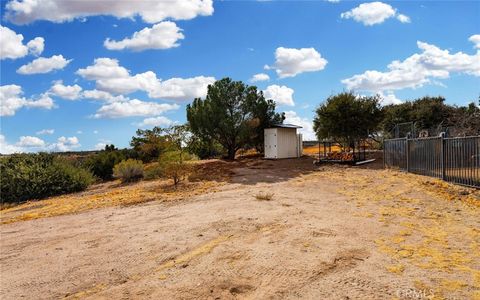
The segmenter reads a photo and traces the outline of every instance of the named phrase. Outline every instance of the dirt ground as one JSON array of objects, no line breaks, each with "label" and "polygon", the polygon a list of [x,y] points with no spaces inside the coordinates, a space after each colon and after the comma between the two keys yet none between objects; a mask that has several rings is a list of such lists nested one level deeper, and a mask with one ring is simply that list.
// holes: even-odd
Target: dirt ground
[{"label": "dirt ground", "polygon": [[[113,191],[132,197],[151,197],[144,203],[137,199],[120,206],[104,205],[78,210],[73,214],[67,209],[55,214],[35,214],[40,208],[31,203],[19,208],[2,211],[1,240],[1,299],[51,299],[55,298],[126,299],[457,299],[480,299],[480,192],[425,177],[378,169],[378,165],[367,165],[363,167],[314,166],[310,158],[273,161],[252,159],[239,163],[223,163],[215,168],[229,168],[228,176],[209,178],[214,184],[203,186],[202,192],[191,192],[187,196],[162,198],[165,191],[147,195],[125,192],[146,185],[152,193],[156,183],[139,183],[130,187],[104,187],[71,197],[81,199],[104,199]],[[270,201],[258,195],[273,194]],[[22,218],[25,213],[36,217]]]}]

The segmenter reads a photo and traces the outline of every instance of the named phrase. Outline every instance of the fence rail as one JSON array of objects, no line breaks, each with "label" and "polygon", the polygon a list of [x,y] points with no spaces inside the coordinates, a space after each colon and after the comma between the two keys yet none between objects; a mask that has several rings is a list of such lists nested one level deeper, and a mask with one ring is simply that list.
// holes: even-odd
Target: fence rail
[{"label": "fence rail", "polygon": [[480,188],[480,136],[455,138],[447,138],[441,137],[411,139],[407,138],[390,139],[384,141],[384,164],[386,168],[398,168],[407,172],[439,178],[454,183]]}]

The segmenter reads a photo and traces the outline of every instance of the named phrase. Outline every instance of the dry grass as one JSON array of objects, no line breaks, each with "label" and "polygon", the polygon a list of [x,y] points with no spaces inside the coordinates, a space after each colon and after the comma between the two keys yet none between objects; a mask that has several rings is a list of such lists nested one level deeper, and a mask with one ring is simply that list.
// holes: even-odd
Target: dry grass
[{"label": "dry grass", "polygon": [[[395,235],[382,236],[374,241],[378,251],[387,255],[393,264],[386,266],[389,272],[402,276],[408,276],[409,268],[418,268],[424,270],[426,275],[422,280],[423,284],[434,290],[436,295],[471,295],[472,291],[480,290],[480,191],[455,185],[436,179],[393,171],[383,170],[376,174],[381,180],[368,176],[357,169],[348,169],[328,168],[320,175],[344,186],[339,192],[347,196],[359,211],[354,216],[370,218],[375,217],[383,226],[394,228]],[[464,280],[459,280],[459,273]],[[428,198],[419,196],[427,194]]]},{"label": "dry grass", "polygon": [[31,201],[12,207],[7,208],[0,211],[1,223],[4,224],[41,218],[77,213],[93,209],[117,206],[128,206],[153,201],[170,201],[187,198],[191,196],[215,191],[215,186],[219,186],[217,182],[209,181],[187,182],[180,184],[175,190],[172,186],[170,180],[155,180],[151,181],[143,181],[134,183],[127,185],[123,185],[118,181],[100,184],[93,187],[84,192],[54,197],[38,201]]},{"label": "dry grass", "polygon": [[270,201],[272,200],[274,195],[273,193],[261,192],[257,194],[256,193],[255,197],[257,200],[262,201]]}]

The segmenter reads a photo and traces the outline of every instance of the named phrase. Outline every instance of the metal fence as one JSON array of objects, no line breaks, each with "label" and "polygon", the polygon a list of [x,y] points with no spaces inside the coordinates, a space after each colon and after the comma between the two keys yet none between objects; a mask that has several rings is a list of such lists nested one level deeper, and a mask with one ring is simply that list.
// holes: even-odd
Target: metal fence
[{"label": "metal fence", "polygon": [[390,139],[384,141],[384,164],[386,168],[398,168],[407,172],[439,178],[454,183],[480,188],[480,136],[455,138],[445,138],[441,136],[439,137],[410,139],[408,138]]}]

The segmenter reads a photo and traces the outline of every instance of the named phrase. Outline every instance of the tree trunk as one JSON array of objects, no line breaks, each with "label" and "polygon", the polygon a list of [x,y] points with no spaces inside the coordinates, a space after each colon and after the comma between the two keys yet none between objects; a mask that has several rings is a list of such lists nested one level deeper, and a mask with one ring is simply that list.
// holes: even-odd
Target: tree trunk
[{"label": "tree trunk", "polygon": [[228,159],[233,160],[235,159],[235,154],[236,152],[235,147],[230,147],[228,150]]}]

